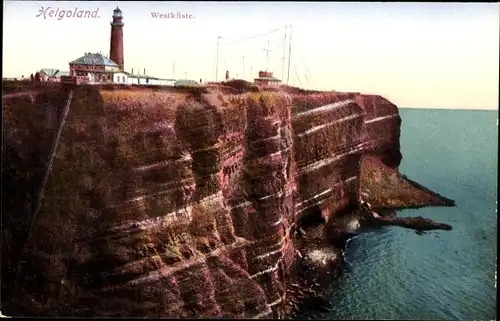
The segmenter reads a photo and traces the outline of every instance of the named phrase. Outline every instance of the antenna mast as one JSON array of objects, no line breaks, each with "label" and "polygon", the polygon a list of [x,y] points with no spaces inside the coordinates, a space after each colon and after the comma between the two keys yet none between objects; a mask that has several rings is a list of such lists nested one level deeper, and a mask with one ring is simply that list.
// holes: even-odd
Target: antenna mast
[{"label": "antenna mast", "polygon": [[285,64],[286,48],[287,30],[287,25],[285,25],[285,31],[283,43],[283,49],[282,66],[282,74],[281,78],[283,81],[284,77],[285,69]]},{"label": "antenna mast", "polygon": [[287,80],[287,86],[289,83],[290,67],[291,48],[292,31],[292,25],[290,25],[289,43],[289,48],[288,63]]},{"label": "antenna mast", "polygon": [[218,79],[218,70],[219,54],[219,41],[221,37],[219,35],[217,39],[216,56],[216,71],[215,80],[217,83]]},{"label": "antenna mast", "polygon": [[269,55],[269,51],[271,51],[271,49],[269,49],[269,40],[268,43],[267,49],[262,49],[266,51],[266,73],[268,70],[268,63]]}]

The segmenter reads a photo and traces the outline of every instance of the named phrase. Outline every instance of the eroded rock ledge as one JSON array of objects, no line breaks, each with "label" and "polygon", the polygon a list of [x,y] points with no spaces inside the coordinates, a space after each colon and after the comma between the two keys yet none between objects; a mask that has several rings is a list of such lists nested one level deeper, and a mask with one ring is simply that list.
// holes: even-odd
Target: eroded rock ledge
[{"label": "eroded rock ledge", "polygon": [[[340,258],[334,247],[327,248],[339,214],[358,204],[360,190],[377,191],[378,202],[385,207],[392,198],[393,188],[372,181],[362,174],[364,167],[375,173],[397,168],[401,160],[399,141],[401,119],[396,106],[380,96],[355,93],[315,92],[288,87],[277,89],[255,87],[242,81],[194,88],[95,87],[59,88],[22,88],[11,85],[3,96],[4,138],[2,257],[2,313],[9,315],[40,316],[121,316],[281,318],[297,307],[297,292],[304,291],[306,284],[322,287],[316,276],[328,273]],[[38,214],[33,218],[41,186],[65,103],[70,103],[70,111],[65,124]],[[416,205],[423,206],[435,202],[448,206],[438,196],[423,192],[431,197]],[[368,155],[371,164],[362,161]],[[417,202],[423,198],[411,194]],[[307,225],[308,218],[317,223]]]}]

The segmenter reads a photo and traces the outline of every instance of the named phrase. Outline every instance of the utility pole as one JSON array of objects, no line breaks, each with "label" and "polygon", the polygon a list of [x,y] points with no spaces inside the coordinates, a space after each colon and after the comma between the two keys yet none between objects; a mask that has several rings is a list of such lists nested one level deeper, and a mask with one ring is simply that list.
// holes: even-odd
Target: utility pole
[{"label": "utility pole", "polygon": [[285,69],[285,64],[286,48],[287,30],[287,25],[285,25],[285,33],[283,43],[283,49],[282,66],[282,74],[281,78],[283,82]]},{"label": "utility pole", "polygon": [[216,54],[216,74],[215,81],[218,82],[218,69],[219,53],[219,41],[221,37],[219,35],[217,39]]},{"label": "utility pole", "polygon": [[269,48],[269,40],[268,43],[267,49],[262,49],[266,51],[266,73],[268,70],[268,63],[269,55],[269,51],[272,51]]},{"label": "utility pole", "polygon": [[289,83],[290,67],[291,49],[292,31],[292,25],[290,25],[289,43],[289,47],[288,62],[287,80],[287,86]]}]

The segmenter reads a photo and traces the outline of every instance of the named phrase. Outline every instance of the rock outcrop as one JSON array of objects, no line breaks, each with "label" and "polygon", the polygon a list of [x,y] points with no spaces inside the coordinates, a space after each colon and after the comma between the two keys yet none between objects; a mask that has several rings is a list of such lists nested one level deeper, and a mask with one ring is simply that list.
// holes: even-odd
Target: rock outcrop
[{"label": "rock outcrop", "polygon": [[[295,270],[299,245],[293,236],[306,218],[314,215],[326,223],[359,200],[362,155],[371,155],[392,169],[400,164],[399,137],[401,120],[396,106],[380,96],[331,92],[309,92],[291,88],[274,89],[258,88],[242,81],[220,85],[188,88],[101,87],[37,88],[4,95],[4,157],[2,249],[2,313],[9,315],[60,316],[125,316],[275,318],[282,317],[291,285],[297,278]],[[51,166],[50,159],[66,104],[71,104]],[[318,260],[319,256],[309,253],[304,260]],[[50,171],[45,185],[40,189],[48,166]]]}]

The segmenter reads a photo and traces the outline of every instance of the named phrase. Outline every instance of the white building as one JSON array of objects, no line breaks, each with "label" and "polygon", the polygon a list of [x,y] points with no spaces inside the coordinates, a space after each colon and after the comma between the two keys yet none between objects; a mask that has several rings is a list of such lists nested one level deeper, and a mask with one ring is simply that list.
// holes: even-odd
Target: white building
[{"label": "white building", "polygon": [[174,86],[176,80],[174,79],[166,79],[145,75],[141,75],[129,73],[126,73],[126,83],[128,84],[147,85]]},{"label": "white building", "polygon": [[113,82],[119,84],[127,84],[128,82],[128,74],[124,72],[115,72],[113,75]]}]

